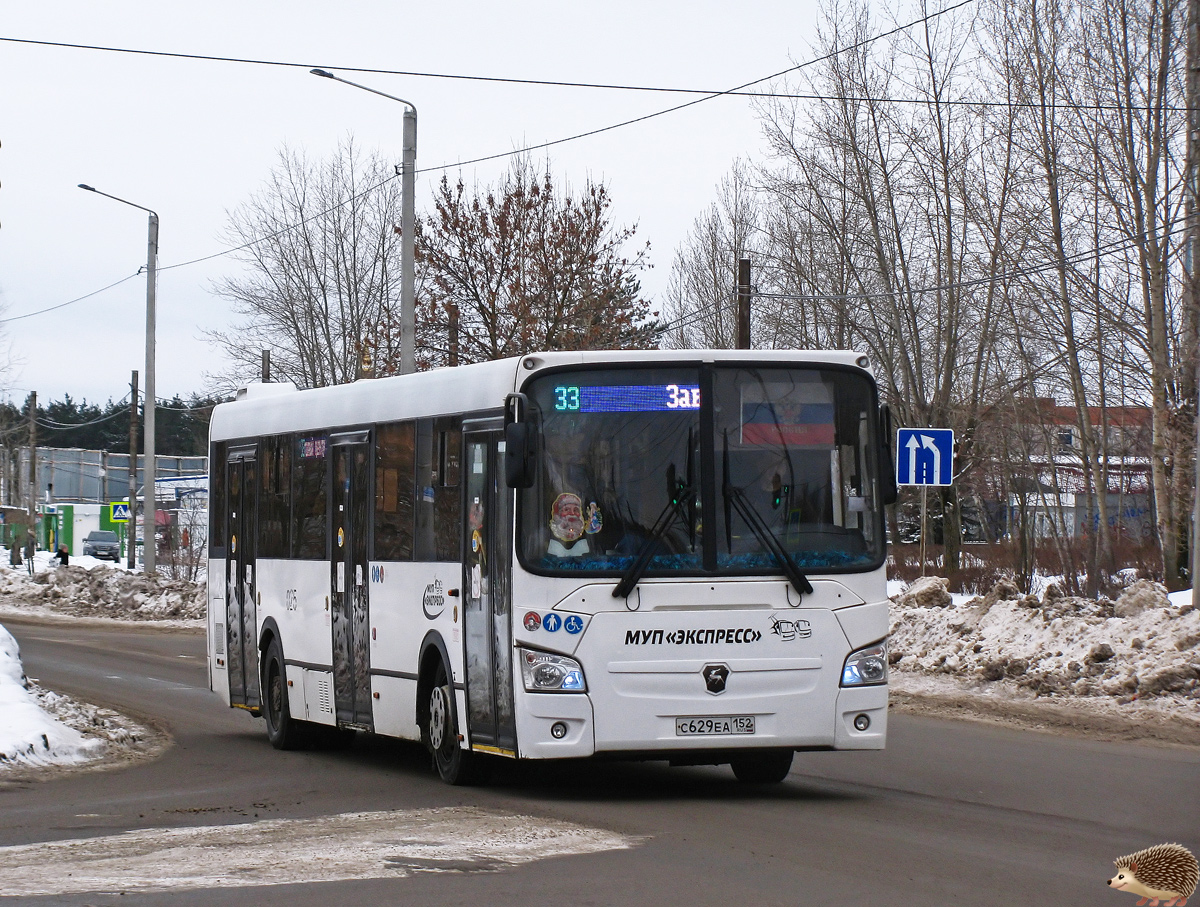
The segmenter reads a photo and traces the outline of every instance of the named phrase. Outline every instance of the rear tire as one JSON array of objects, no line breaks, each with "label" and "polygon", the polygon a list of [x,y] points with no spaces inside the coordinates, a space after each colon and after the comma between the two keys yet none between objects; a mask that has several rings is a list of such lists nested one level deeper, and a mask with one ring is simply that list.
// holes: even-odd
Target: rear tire
[{"label": "rear tire", "polygon": [[281,750],[295,750],[310,746],[314,738],[307,723],[291,717],[287,683],[282,652],[278,639],[272,639],[264,654],[262,664],[262,684],[263,696],[262,715],[266,721],[268,740],[274,748]]},{"label": "rear tire", "polygon": [[739,781],[751,784],[773,784],[781,782],[786,778],[790,770],[794,754],[793,750],[770,750],[745,755],[731,761],[732,770]]},{"label": "rear tire", "polygon": [[429,697],[427,724],[425,735],[433,757],[434,766],[443,781],[451,785],[470,785],[479,779],[479,757],[460,746],[460,735],[454,696],[444,665],[439,665]]}]

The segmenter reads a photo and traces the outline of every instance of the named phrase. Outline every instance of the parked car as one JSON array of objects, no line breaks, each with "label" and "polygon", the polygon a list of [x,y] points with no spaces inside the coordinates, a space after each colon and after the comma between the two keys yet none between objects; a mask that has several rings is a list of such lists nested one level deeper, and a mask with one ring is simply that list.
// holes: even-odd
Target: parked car
[{"label": "parked car", "polygon": [[88,533],[84,540],[83,547],[83,555],[95,557],[99,559],[110,559],[114,562],[120,562],[120,543],[116,533],[111,531],[96,530]]}]

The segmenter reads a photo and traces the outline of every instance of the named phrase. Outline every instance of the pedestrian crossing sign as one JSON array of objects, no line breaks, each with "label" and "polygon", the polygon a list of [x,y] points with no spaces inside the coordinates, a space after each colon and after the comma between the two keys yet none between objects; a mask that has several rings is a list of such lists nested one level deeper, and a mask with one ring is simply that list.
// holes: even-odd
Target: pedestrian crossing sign
[{"label": "pedestrian crossing sign", "polygon": [[127,503],[114,503],[110,505],[111,511],[110,522],[128,522],[130,519],[130,505]]}]

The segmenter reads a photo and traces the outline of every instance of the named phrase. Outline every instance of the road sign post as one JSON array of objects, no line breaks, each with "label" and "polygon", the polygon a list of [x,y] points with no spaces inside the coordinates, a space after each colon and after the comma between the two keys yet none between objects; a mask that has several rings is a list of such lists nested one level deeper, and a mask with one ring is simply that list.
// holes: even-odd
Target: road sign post
[{"label": "road sign post", "polygon": [[952,429],[925,428],[900,428],[897,432],[897,485],[920,486],[922,491],[920,549],[921,571],[925,575],[925,549],[927,514],[927,491],[929,486],[942,487],[953,485],[954,472],[954,435]]}]

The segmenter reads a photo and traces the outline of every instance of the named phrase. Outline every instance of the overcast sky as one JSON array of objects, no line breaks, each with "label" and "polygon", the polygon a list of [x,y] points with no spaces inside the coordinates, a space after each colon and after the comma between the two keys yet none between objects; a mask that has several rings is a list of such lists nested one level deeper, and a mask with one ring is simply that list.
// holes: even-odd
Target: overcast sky
[{"label": "overcast sky", "polygon": [[[816,2],[772,0],[596,3],[474,2],[413,3],[210,0],[201,4],[0,1],[0,37],[296,62],[301,68],[198,61],[0,42],[0,318],[14,361],[6,383],[14,402],[36,389],[42,403],[68,395],[98,403],[127,396],[131,370],[144,371],[145,280],[142,276],[55,312],[17,318],[85,295],[136,273],[146,260],[147,215],[76,187],[80,182],[157,211],[161,218],[156,397],[201,392],[218,352],[200,336],[203,328],[230,324],[228,305],[210,291],[214,280],[241,267],[229,255],[182,267],[170,267],[220,252],[227,215],[265,181],[283,144],[324,158],[350,133],[362,148],[400,159],[402,105],[308,74],[307,66],[353,67],[528,79],[725,89],[769,75],[805,59],[815,35]],[[548,151],[556,177],[579,187],[588,177],[610,186],[616,224],[638,224],[638,237],[651,242],[654,270],[644,276],[644,288],[654,298],[664,289],[673,254],[737,157],[760,158],[761,132],[748,98],[720,98],[656,119],[554,147]],[[410,100],[418,109],[418,171],[563,138],[634,118],[690,100],[684,95],[499,84],[405,76],[341,73],[344,77]],[[495,182],[507,160],[464,167],[467,184]],[[417,210],[423,212],[440,171],[417,174]]]}]

